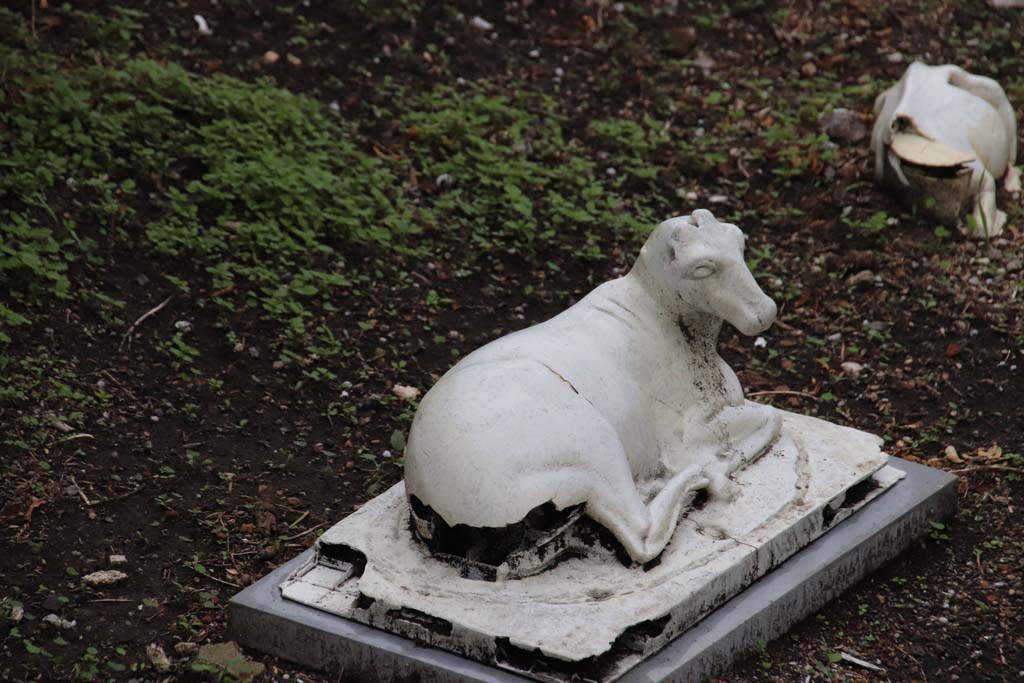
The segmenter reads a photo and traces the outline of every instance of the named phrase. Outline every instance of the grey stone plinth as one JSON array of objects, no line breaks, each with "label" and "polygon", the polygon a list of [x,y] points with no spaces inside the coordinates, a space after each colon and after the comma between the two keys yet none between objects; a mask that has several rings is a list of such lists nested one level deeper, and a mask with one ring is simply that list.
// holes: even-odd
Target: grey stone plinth
[{"label": "grey stone plinth", "polygon": [[[621,683],[698,682],[727,669],[735,659],[754,649],[760,640],[768,641],[780,635],[874,569],[895,556],[929,529],[929,522],[951,515],[955,508],[955,478],[950,474],[894,458],[890,464],[908,473],[902,482],[829,531],[623,676]],[[246,646],[315,668],[343,674],[360,681],[487,682],[525,682],[529,679],[401,638],[282,598],[279,587],[286,575],[308,559],[308,551],[236,595],[229,604],[229,623],[232,637]]]}]

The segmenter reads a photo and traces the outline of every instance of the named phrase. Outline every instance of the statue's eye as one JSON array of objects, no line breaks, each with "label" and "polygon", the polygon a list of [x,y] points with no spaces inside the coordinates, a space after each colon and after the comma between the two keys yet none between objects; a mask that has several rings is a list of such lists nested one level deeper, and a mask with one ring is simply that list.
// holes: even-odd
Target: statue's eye
[{"label": "statue's eye", "polygon": [[706,263],[697,266],[691,273],[691,277],[695,279],[703,279],[715,274],[718,271],[714,264]]}]

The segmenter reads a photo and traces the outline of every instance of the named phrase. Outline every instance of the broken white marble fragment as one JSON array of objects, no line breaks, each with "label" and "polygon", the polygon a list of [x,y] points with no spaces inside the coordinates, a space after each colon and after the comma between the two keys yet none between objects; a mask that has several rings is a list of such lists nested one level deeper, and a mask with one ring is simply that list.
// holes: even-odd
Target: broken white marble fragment
[{"label": "broken white marble fragment", "polygon": [[193,18],[197,25],[197,29],[199,34],[209,36],[207,35],[212,35],[212,31],[206,19],[202,15],[196,14]]},{"label": "broken white marble fragment", "polygon": [[127,578],[127,574],[118,570],[102,570],[88,574],[82,578],[83,583],[95,587],[108,586]]},{"label": "broken white marble fragment", "polygon": [[958,225],[962,205],[974,199],[972,215],[973,233],[979,236],[994,236],[1002,232],[1007,216],[996,208],[996,180],[1004,177],[1008,191],[1019,190],[1019,172],[1016,167],[1017,143],[1015,113],[1000,85],[992,79],[972,74],[955,65],[930,66],[915,61],[907,69],[900,80],[876,99],[874,109],[876,117],[871,144],[875,159],[875,181],[891,186],[913,203],[922,205],[943,222]]},{"label": "broken white marble fragment", "polygon": [[[424,397],[415,416],[405,453],[405,485],[419,536],[430,546],[440,531],[458,526],[495,530],[519,524],[546,505],[564,513],[576,508],[610,531],[633,560],[644,563],[659,555],[671,539],[681,514],[701,489],[708,488],[713,499],[731,500],[738,486],[728,477],[758,458],[778,436],[782,416],[774,408],[747,401],[734,373],[717,354],[716,344],[723,320],[750,336],[766,330],[775,319],[776,305],[757,285],[744,260],[744,234],[734,225],[721,223],[707,210],[663,221],[649,237],[630,273],[597,288],[575,305],[550,320],[491,342],[458,362]],[[572,519],[561,518],[553,526],[572,524]]]},{"label": "broken white marble fragment", "polygon": [[71,620],[65,619],[56,614],[51,613],[45,616],[42,620],[43,622],[60,630],[69,630],[75,628],[77,623],[75,620]]},{"label": "broken white marble fragment", "polygon": [[392,391],[397,398],[404,400],[414,400],[419,397],[421,390],[415,387],[396,383],[392,388]]}]

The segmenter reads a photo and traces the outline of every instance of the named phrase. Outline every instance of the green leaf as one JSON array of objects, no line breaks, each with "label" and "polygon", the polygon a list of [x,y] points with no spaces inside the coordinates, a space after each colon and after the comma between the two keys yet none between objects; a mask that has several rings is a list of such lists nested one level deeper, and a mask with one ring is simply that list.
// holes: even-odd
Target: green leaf
[{"label": "green leaf", "polygon": [[392,448],[398,455],[405,451],[406,441],[404,434],[401,430],[394,430],[390,438],[390,444]]}]

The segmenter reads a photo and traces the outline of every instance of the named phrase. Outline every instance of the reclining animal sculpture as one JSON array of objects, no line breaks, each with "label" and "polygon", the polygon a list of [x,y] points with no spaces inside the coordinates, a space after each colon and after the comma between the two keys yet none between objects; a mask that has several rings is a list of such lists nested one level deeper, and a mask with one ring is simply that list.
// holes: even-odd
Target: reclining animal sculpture
[{"label": "reclining animal sculpture", "polygon": [[776,305],[758,286],[744,261],[744,234],[734,225],[721,223],[706,209],[661,222],[649,237],[629,274],[599,286],[577,303],[550,320],[493,341],[458,361],[425,395],[414,419],[405,453],[405,485],[418,535],[429,543],[433,531],[424,516],[437,515],[448,527],[496,534],[546,506],[562,511],[575,508],[609,530],[634,562],[647,562],[658,556],[670,540],[681,515],[700,489],[727,500],[736,493],[730,475],[762,455],[779,434],[781,415],[775,408],[746,401],[737,377],[715,350],[723,319],[748,336],[768,329],[776,316]]},{"label": "reclining animal sculpture", "polygon": [[969,73],[955,65],[930,66],[914,61],[897,83],[877,97],[874,107],[875,120],[870,147],[875,154],[875,182],[889,184],[898,192],[913,194],[930,194],[938,206],[932,211],[940,220],[954,224],[958,222],[961,203],[973,198],[973,231],[980,236],[995,236],[1001,232],[1006,221],[1006,214],[996,208],[996,180],[1004,176],[1006,190],[1013,192],[1020,191],[1020,175],[1015,165],[1017,156],[1017,131],[1014,110],[997,81]]}]

